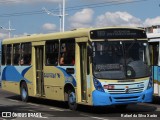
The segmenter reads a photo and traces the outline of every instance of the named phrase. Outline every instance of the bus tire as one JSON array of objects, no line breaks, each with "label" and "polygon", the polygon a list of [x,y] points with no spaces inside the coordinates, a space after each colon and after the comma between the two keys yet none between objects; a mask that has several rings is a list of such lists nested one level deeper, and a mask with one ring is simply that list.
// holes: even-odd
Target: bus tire
[{"label": "bus tire", "polygon": [[69,90],[68,93],[68,103],[69,109],[74,110],[76,110],[77,109],[76,96],[74,91]]},{"label": "bus tire", "polygon": [[27,102],[28,100],[28,88],[26,83],[24,82],[22,82],[21,85],[20,90],[21,98],[23,102]]}]

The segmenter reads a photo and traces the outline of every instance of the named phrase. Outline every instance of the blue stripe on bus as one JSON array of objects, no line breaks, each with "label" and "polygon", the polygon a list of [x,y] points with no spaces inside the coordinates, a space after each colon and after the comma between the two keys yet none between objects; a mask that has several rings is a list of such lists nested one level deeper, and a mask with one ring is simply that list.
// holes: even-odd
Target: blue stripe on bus
[{"label": "blue stripe on bus", "polygon": [[21,74],[22,74],[23,78],[24,77],[26,72],[31,68],[31,66],[29,67],[24,69]]},{"label": "blue stripe on bus", "polygon": [[16,68],[12,66],[7,66],[3,69],[2,76],[2,80],[11,81],[15,82],[19,82],[21,80],[25,80],[26,82],[30,82],[30,81],[23,77],[25,76],[22,76],[30,69],[24,69],[23,74],[23,75],[18,72]]},{"label": "blue stripe on bus", "polygon": [[[66,70],[65,69],[60,67],[55,67],[62,71],[65,77],[65,81],[66,83],[70,83],[71,82],[74,86],[75,88],[76,86],[76,81],[72,75],[71,74],[67,74]],[[71,81],[67,81],[66,77],[67,78],[68,77],[72,78],[72,83]]]},{"label": "blue stripe on bus", "polygon": [[158,72],[157,70],[158,74],[157,72],[158,78],[159,83],[160,81],[160,67],[158,65]]},{"label": "blue stripe on bus", "polygon": [[109,105],[124,104],[128,104],[142,102],[152,102],[153,92],[153,87],[151,88],[146,90],[140,93],[128,94],[110,94],[105,92],[101,92],[97,90],[94,90],[92,93],[92,101],[94,106],[102,106]]},{"label": "blue stripe on bus", "polygon": [[158,80],[158,76],[157,72],[158,70],[158,66],[153,66],[153,70],[154,80]]},{"label": "blue stripe on bus", "polygon": [[160,67],[158,66],[153,66],[153,70],[152,74],[155,76],[153,76],[154,78],[152,79],[160,82]]}]

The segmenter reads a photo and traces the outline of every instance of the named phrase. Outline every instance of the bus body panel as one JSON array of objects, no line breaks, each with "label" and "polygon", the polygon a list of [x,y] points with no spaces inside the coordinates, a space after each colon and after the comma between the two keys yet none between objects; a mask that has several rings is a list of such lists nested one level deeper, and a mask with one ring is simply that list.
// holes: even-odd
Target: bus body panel
[{"label": "bus body panel", "polygon": [[158,66],[153,66],[152,70],[153,69],[152,75],[153,74],[154,88],[154,94],[160,96],[160,67]]},{"label": "bus body panel", "polygon": [[45,66],[44,69],[44,80],[45,92],[46,98],[51,99],[59,100],[64,101],[64,88],[65,84],[70,84],[74,87],[76,87],[75,75],[72,76],[72,75],[67,74],[65,70],[68,68],[72,68],[75,69],[75,67],[67,66],[64,67],[60,66],[55,67],[53,66]]},{"label": "bus body panel", "polygon": [[93,97],[93,105],[96,106],[105,106],[110,105],[125,104],[129,104],[143,102],[152,102],[152,100],[153,88],[149,88],[151,89],[145,90],[145,91],[141,93],[129,94],[117,94],[111,95],[107,93],[105,93],[98,91],[97,90],[93,91],[92,95]]},{"label": "bus body panel", "polygon": [[148,33],[147,36],[149,40],[149,43],[151,51],[152,69],[152,74],[154,85],[154,96],[156,96],[160,97],[160,33],[154,32],[152,33]]},{"label": "bus body panel", "polygon": [[93,101],[93,105],[98,106],[108,105],[125,104],[135,103],[142,102],[152,102],[152,100],[153,88],[147,89],[147,88],[149,81],[150,78],[142,78],[144,79],[139,79],[136,81],[135,79],[135,82],[132,82],[118,83],[118,81],[113,83],[114,82],[108,82],[103,80],[100,81],[102,85],[103,86],[110,85],[114,85],[114,89],[108,89],[110,90],[104,89],[104,92],[98,91],[99,90],[94,90],[92,93]]},{"label": "bus body panel", "polygon": [[[31,72],[32,74],[32,69],[29,69],[32,67],[28,66],[20,66],[22,67],[16,66],[2,66],[1,70],[2,72],[2,88],[6,90],[11,91],[15,93],[20,94],[20,84],[21,80],[25,80],[27,84],[28,83],[31,84],[32,82],[32,77],[33,79]],[[30,74],[28,76],[24,76],[28,73]],[[32,95],[31,93],[28,94]]]},{"label": "bus body panel", "polygon": [[44,80],[45,94],[46,98],[51,99],[63,100],[64,99],[63,94],[64,89],[63,88],[65,79],[62,71],[57,68],[58,67],[45,66],[44,69]]},{"label": "bus body panel", "polygon": [[[73,75],[73,76],[66,73],[65,70],[67,68],[75,68],[70,66],[60,67],[62,66],[56,67],[52,66],[45,66],[44,69],[44,76],[45,94],[45,98],[57,100],[64,101],[64,88],[65,84],[70,84],[74,86],[72,87],[76,87],[75,75]],[[4,90],[10,91],[17,94],[20,94],[20,83],[23,79],[27,83],[29,95],[30,96],[36,97],[36,94],[34,94],[34,90],[36,89],[35,84],[33,84],[33,67],[29,66],[24,66],[18,67],[20,66],[15,67],[11,66],[3,66],[2,69],[2,77],[3,83],[2,81],[2,86]]]}]

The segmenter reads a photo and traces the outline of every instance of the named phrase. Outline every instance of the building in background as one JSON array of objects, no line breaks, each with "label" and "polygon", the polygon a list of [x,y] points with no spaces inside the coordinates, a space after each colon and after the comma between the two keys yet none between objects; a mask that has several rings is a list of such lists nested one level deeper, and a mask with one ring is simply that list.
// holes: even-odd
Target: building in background
[{"label": "building in background", "polygon": [[159,37],[160,39],[160,25],[153,25],[155,26],[148,27],[146,28],[147,36],[147,37],[152,39],[153,38]]}]

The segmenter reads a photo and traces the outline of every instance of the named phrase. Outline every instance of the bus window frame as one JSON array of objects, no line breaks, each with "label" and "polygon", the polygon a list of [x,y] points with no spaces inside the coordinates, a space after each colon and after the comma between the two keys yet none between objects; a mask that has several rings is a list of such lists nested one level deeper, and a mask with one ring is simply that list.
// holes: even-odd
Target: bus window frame
[{"label": "bus window frame", "polygon": [[[1,54],[2,58],[1,61],[2,59],[1,64],[1,65],[6,65],[6,53],[7,45],[2,45],[2,56]],[[5,61],[2,60],[3,58],[4,60]],[[4,57],[3,55],[4,52]],[[4,64],[3,63],[4,61]]]},{"label": "bus window frame", "polygon": [[[6,61],[5,65],[12,65],[12,44],[7,44],[6,47],[6,56],[5,54]],[[10,46],[10,52],[9,50],[10,54],[10,60],[9,58],[10,62],[9,64],[8,62],[8,55],[9,57],[8,52],[8,46]]]},{"label": "bus window frame", "polygon": [[[13,49],[12,52],[12,57],[13,55],[12,59],[13,57],[12,61],[12,65],[20,65],[19,62],[20,57],[21,55],[20,50],[21,44],[19,43],[14,43],[12,49]],[[16,50],[14,53],[14,46],[17,45],[18,45],[19,49],[18,48],[18,53],[19,57],[16,59],[18,59],[18,64],[15,64],[14,60],[16,57],[13,56],[16,55]]]},{"label": "bus window frame", "polygon": [[[30,42],[23,42],[25,43],[20,43],[20,50],[19,48],[20,52],[20,56],[19,63],[20,66],[30,66],[32,63],[32,43]],[[24,62],[25,60],[24,59],[24,55],[28,55],[29,52],[26,53],[22,50],[24,49],[25,51],[25,48],[21,48],[23,47],[21,46],[26,44],[30,44],[30,63],[28,64]],[[20,64],[21,61],[20,60],[22,60],[22,58],[24,63],[22,64]],[[22,57],[23,54],[23,59]]]},{"label": "bus window frame", "polygon": [[160,66],[160,40],[158,43],[158,66]]},{"label": "bus window frame", "polygon": [[[160,64],[160,42],[159,41],[157,42],[149,42],[149,46],[151,46],[151,48],[150,48],[152,51],[150,51],[151,57],[151,62],[152,66],[159,66]],[[156,45],[156,49],[158,50],[155,50],[158,52],[155,56],[155,51],[154,49]],[[157,55],[157,58],[154,57]],[[157,49],[157,45],[158,45],[158,49]],[[155,61],[156,58],[156,63]],[[153,50],[154,50],[154,51],[153,51]]]},{"label": "bus window frame", "polygon": [[[49,41],[47,41],[45,43],[45,54],[44,52],[45,56],[45,66],[58,66],[59,61],[58,63],[59,59],[59,55],[60,47],[60,41],[57,39]],[[58,43],[58,50],[57,54],[58,52],[57,61],[55,63],[57,64],[51,64],[47,63],[47,58],[48,60],[47,55],[47,43],[54,43],[55,46],[55,43]],[[54,51],[52,54],[55,53]],[[51,53],[50,52],[50,54],[51,54]]]},{"label": "bus window frame", "polygon": [[[76,39],[74,38],[66,38],[64,39],[60,39],[60,45],[59,58],[59,65],[62,66],[75,66],[75,55],[76,51],[75,53],[76,47],[75,49],[76,45]],[[74,54],[73,59],[71,58],[72,59],[71,61],[72,63],[74,59],[74,64],[70,63],[72,64],[67,64],[63,63],[65,64],[60,64],[60,62],[62,54],[66,53],[70,53],[66,50],[70,47],[66,47],[68,46],[69,43],[70,45],[73,44],[74,49],[70,51],[73,51],[73,56]],[[62,48],[62,44],[65,44],[65,47],[66,51],[62,51],[61,46]],[[72,41],[74,42],[71,42]],[[66,43],[67,43],[67,44],[66,45]],[[65,56],[64,55],[64,57],[65,57]],[[67,57],[68,59],[68,56]],[[71,56],[70,55],[70,57],[71,57]]]}]

